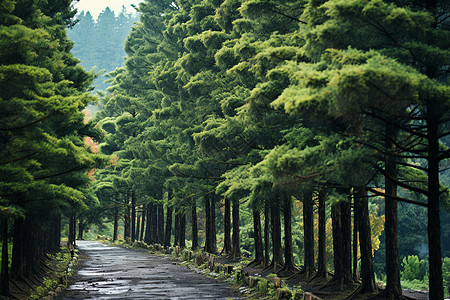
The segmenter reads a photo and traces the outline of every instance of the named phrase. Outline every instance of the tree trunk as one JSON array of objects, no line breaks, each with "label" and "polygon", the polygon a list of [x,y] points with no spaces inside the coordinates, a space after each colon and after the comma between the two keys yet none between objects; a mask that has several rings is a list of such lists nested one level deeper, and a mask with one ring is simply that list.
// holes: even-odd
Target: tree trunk
[{"label": "tree trunk", "polygon": [[73,245],[75,248],[76,244],[76,232],[77,234],[76,225],[77,218],[76,220],[76,215],[74,212],[73,217],[73,223],[72,227],[73,231],[72,235],[73,237]]},{"label": "tree trunk", "polygon": [[268,268],[270,264],[270,209],[269,205],[266,200],[264,208],[264,268]]},{"label": "tree trunk", "polygon": [[211,248],[212,243],[211,242],[211,212],[210,207],[209,194],[204,195],[205,215],[205,251],[213,254],[213,250]]},{"label": "tree trunk", "polygon": [[343,270],[345,274],[344,277],[346,278],[350,278],[350,281],[352,281],[352,248],[351,244],[352,242],[351,213],[351,197],[349,194],[349,200],[340,203],[341,207],[342,227],[342,239],[343,245],[342,243],[343,259]]},{"label": "tree trunk", "polygon": [[441,112],[439,112],[438,104],[432,101],[427,105],[428,153],[428,222],[427,226],[428,236],[429,260],[429,298],[439,300],[444,299],[442,268],[441,238],[440,215],[440,203],[439,161],[439,116]]},{"label": "tree trunk", "polygon": [[85,227],[85,223],[81,220],[79,220],[78,227],[78,238],[76,239],[81,240],[83,240],[83,235]]},{"label": "tree trunk", "polygon": [[57,217],[56,226],[55,244],[55,245],[58,249],[58,251],[61,247],[61,220],[62,218],[60,212]]},{"label": "tree trunk", "polygon": [[353,240],[352,245],[353,251],[352,249],[353,255],[353,262],[352,260],[353,268],[353,280],[356,281],[359,279],[358,262],[358,251],[359,247],[358,240],[358,221],[359,215],[357,214],[356,205],[356,201],[354,202],[353,219]]},{"label": "tree trunk", "polygon": [[161,245],[165,244],[164,243],[164,208],[163,204],[158,204],[157,209],[157,230],[158,234],[157,243]]},{"label": "tree trunk", "polygon": [[[171,245],[171,241],[172,223],[172,207],[168,205],[167,207],[166,214],[165,236],[164,241],[164,246],[166,247],[170,247]],[[170,193],[169,194],[170,196]]]},{"label": "tree trunk", "polygon": [[211,244],[211,248],[212,252],[211,253],[215,254],[217,251],[216,224],[216,197],[215,193],[212,193],[211,197],[210,212],[210,223],[211,221],[210,228],[210,232],[211,236],[210,240]]},{"label": "tree trunk", "polygon": [[231,252],[231,203],[229,199],[225,198],[224,225],[224,254],[230,254]]},{"label": "tree trunk", "polygon": [[14,240],[12,257],[11,278],[14,280],[21,280],[25,278],[28,278],[36,273],[36,268],[41,264],[44,259],[45,254],[43,247],[41,246],[45,244],[44,239],[44,229],[38,224],[31,223],[29,218],[17,219],[14,228]]},{"label": "tree trunk", "polygon": [[358,226],[359,230],[359,238],[361,257],[361,281],[362,279],[361,292],[373,293],[377,291],[377,287],[375,283],[374,273],[373,258],[371,240],[371,231],[367,195],[365,189],[356,189],[355,195],[356,199],[355,203],[359,222]]},{"label": "tree trunk", "polygon": [[283,193],[284,203],[284,247],[284,257],[285,261],[284,266],[280,272],[283,277],[292,275],[298,271],[294,261],[293,254],[292,229],[292,203],[290,194]]},{"label": "tree trunk", "polygon": [[131,242],[134,242],[136,239],[136,199],[135,192],[133,189],[131,197]]},{"label": "tree trunk", "polygon": [[180,217],[179,212],[175,210],[175,214],[174,231],[174,246],[179,246],[180,230]]},{"label": "tree trunk", "polygon": [[240,246],[240,230],[239,225],[240,227],[239,214],[239,200],[235,199],[234,201],[233,199],[232,216],[232,259],[235,260],[239,259],[241,255]]},{"label": "tree trunk", "polygon": [[46,250],[50,253],[56,253],[60,251],[61,245],[61,218],[60,214],[57,213],[52,219],[51,223],[49,227],[46,231],[46,240],[47,238],[46,245],[47,243]]},{"label": "tree trunk", "polygon": [[314,221],[313,204],[312,193],[309,193],[304,199],[303,204],[304,238],[304,272],[306,276],[306,280],[310,279],[315,270],[314,266],[315,262],[314,251]]},{"label": "tree trunk", "polygon": [[192,232],[192,249],[194,250],[198,248],[199,247],[198,240],[198,233],[197,214],[197,210],[196,201],[194,198],[191,207],[191,212]]},{"label": "tree trunk", "polygon": [[155,244],[158,243],[158,219],[157,204],[156,206],[153,202],[150,206],[151,216],[151,221],[150,238],[151,244]]},{"label": "tree trunk", "polygon": [[76,216],[73,212],[73,214],[71,214],[69,221],[69,229],[68,244],[71,245],[75,246],[76,244],[75,239],[76,241]]},{"label": "tree trunk", "polygon": [[273,272],[276,273],[278,269],[284,266],[282,251],[281,240],[281,229],[280,210],[279,206],[274,202],[271,207],[272,232],[273,257],[272,261],[271,266],[273,266]]},{"label": "tree trunk", "polygon": [[333,248],[334,272],[333,280],[338,281],[336,282],[341,282],[343,278],[343,269],[342,246],[342,234],[341,211],[341,207],[339,203],[332,205],[331,215],[332,221]]},{"label": "tree trunk", "polygon": [[74,221],[73,223],[73,214],[71,214],[69,219],[69,223],[68,238],[68,245],[73,245],[74,241],[73,230]]},{"label": "tree trunk", "polygon": [[139,213],[136,213],[137,217],[136,224],[136,232],[135,234],[136,240],[139,240],[140,230],[141,217],[140,217]]},{"label": "tree trunk", "polygon": [[141,215],[141,229],[140,231],[139,240],[142,241],[144,237],[145,228],[146,220],[146,216],[147,210],[146,212],[146,208],[143,204],[142,210],[143,208]]},{"label": "tree trunk", "polygon": [[[22,279],[25,274],[25,264],[24,260],[25,254],[24,255],[25,241],[25,222],[23,218],[19,218],[14,221],[13,244],[12,256],[11,271],[11,277],[13,280]],[[69,226],[74,223],[73,222],[69,222]]]},{"label": "tree trunk", "polygon": [[124,239],[126,242],[127,238],[130,238],[130,208],[127,204],[126,209],[126,211],[124,217]]},{"label": "tree trunk", "polygon": [[317,276],[328,278],[328,274],[326,258],[326,211],[325,194],[323,190],[318,191],[318,267]]},{"label": "tree trunk", "polygon": [[[387,196],[385,200],[385,228],[386,250],[386,287],[384,293],[385,298],[390,300],[399,299],[405,299],[402,295],[402,289],[400,281],[400,267],[398,249],[398,205],[397,201]],[[397,165],[394,157],[398,154],[394,141],[397,136],[397,132],[390,125],[386,125],[386,145],[387,154],[385,158],[385,172],[396,181],[397,177]],[[387,177],[385,177],[385,193],[394,197],[397,197],[397,185]]]},{"label": "tree trunk", "polygon": [[146,224],[145,228],[144,241],[146,244],[150,244],[151,226],[151,206],[152,205],[148,204],[146,206]]},{"label": "tree trunk", "polygon": [[257,209],[253,208],[253,222],[254,232],[255,254],[255,259],[252,263],[252,265],[258,265],[263,264],[264,260],[263,247],[262,240],[261,221],[260,214]]},{"label": "tree trunk", "polygon": [[334,205],[333,204],[331,213],[332,221],[333,248],[334,271],[334,275],[332,281],[338,283],[341,290],[345,287],[344,286],[352,282],[351,265],[346,267],[344,256],[349,254],[344,252],[344,235],[342,223],[342,203],[338,203]]},{"label": "tree trunk", "polygon": [[118,237],[118,222],[119,216],[118,207],[115,207],[114,210],[114,228],[113,237],[113,241],[116,241]]},{"label": "tree trunk", "polygon": [[[425,112],[426,119],[428,148],[428,219],[427,229],[428,233],[429,263],[429,299],[438,300],[444,299],[442,267],[440,212],[440,200],[439,163],[441,159],[439,149],[439,136],[441,133],[440,123],[444,113],[448,108],[442,106],[440,99],[428,99]],[[434,16],[435,20],[432,25],[434,29],[437,28],[438,0],[426,0],[425,4],[426,9]],[[435,79],[438,75],[438,69],[432,65],[428,65],[426,69],[426,75],[430,78]]]},{"label": "tree trunk", "polygon": [[184,249],[186,247],[185,243],[186,219],[186,215],[184,212],[180,215],[179,220],[179,231],[180,229],[179,236],[179,243],[180,247]]},{"label": "tree trunk", "polygon": [[8,236],[8,217],[1,217],[1,223],[3,236],[2,243],[2,261],[1,265],[0,284],[0,296],[5,297],[10,297],[9,280],[9,269]]}]

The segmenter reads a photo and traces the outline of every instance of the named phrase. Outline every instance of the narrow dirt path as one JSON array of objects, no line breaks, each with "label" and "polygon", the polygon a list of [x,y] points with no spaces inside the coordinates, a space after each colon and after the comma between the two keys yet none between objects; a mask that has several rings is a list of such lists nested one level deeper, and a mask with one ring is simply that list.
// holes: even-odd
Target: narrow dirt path
[{"label": "narrow dirt path", "polygon": [[77,273],[70,278],[67,290],[55,299],[231,299],[238,299],[238,295],[226,285],[191,271],[186,267],[177,265],[162,256],[149,255],[143,251],[138,251],[124,248],[105,245],[99,242],[87,241],[77,241],[81,255],[80,268]]}]

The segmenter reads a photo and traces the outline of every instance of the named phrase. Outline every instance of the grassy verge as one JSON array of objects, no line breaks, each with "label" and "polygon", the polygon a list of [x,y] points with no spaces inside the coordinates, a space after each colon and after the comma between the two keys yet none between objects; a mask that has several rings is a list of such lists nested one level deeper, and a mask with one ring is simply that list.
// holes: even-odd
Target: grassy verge
[{"label": "grassy verge", "polygon": [[71,255],[67,248],[62,248],[61,252],[51,255],[49,260],[50,261],[46,262],[49,271],[47,273],[41,280],[41,284],[36,286],[32,289],[30,291],[29,299],[41,299],[48,295],[52,297],[56,296],[56,294],[66,288],[67,284],[67,276],[71,275],[73,266],[77,259],[72,259]]},{"label": "grassy verge", "polygon": [[67,277],[72,274],[74,265],[78,262],[78,253],[73,258],[67,248],[61,248],[60,252],[48,255],[48,259],[45,262],[45,267],[41,269],[42,272],[23,281],[15,281],[10,284],[10,291],[13,299],[51,299],[67,287]]}]

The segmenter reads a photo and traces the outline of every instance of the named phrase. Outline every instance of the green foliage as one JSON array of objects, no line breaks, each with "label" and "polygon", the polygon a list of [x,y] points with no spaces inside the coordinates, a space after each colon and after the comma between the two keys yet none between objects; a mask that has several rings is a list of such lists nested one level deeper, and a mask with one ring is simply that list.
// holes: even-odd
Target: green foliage
[{"label": "green foliage", "polygon": [[403,270],[401,273],[401,277],[403,280],[407,280],[411,281],[415,279],[422,281],[427,275],[428,266],[428,262],[425,260],[420,260],[417,256],[413,255],[414,256],[410,256],[403,258],[402,264]]},{"label": "green foliage", "polygon": [[259,292],[263,293],[267,293],[268,289],[268,281],[266,279],[262,278],[261,277],[258,281],[258,283],[257,288]]},{"label": "green foliage", "polygon": [[[118,158],[113,167],[100,172],[97,194],[106,207],[120,207],[126,216],[131,192],[136,192],[139,205],[153,203],[173,206],[178,211],[189,211],[191,205],[211,191],[241,204],[241,242],[244,250],[254,252],[250,211],[278,203],[280,189],[301,200],[305,193],[324,188],[327,192],[327,205],[347,200],[349,196],[341,191],[367,187],[375,191],[384,190],[385,160],[387,154],[386,140],[392,139],[399,148],[399,186],[416,192],[401,192],[401,197],[417,200],[417,193],[428,194],[426,160],[430,137],[425,124],[431,119],[429,106],[435,104],[440,129],[435,133],[445,138],[449,107],[448,88],[448,31],[442,22],[433,26],[433,16],[418,4],[414,7],[390,1],[283,1],[255,0],[195,1],[176,3],[168,1],[145,1],[140,5],[141,17],[126,41],[127,58],[124,67],[110,74],[111,85],[102,101],[103,109],[97,118],[105,136],[101,150]],[[409,257],[405,261],[404,279],[424,278],[422,262]],[[303,246],[300,217],[297,210],[293,227],[295,260],[300,263]],[[400,229],[402,234],[423,228],[422,224],[411,224],[405,217],[423,212],[400,208]],[[411,234],[404,241],[400,250],[423,244],[423,237]],[[380,213],[374,219],[372,231],[378,236],[384,227]],[[385,135],[391,125],[399,130],[399,135]],[[174,195],[170,200],[163,195],[163,189]],[[442,147],[441,158],[446,159],[447,151]],[[203,209],[198,209],[200,219],[205,215]],[[374,238],[374,249],[378,247],[378,240]]]},{"label": "green foliage", "polygon": [[38,286],[33,292],[30,296],[30,299],[40,299],[45,296],[48,291],[50,291],[56,288],[57,284],[58,284],[56,280],[49,278],[44,277],[43,280],[42,285]]},{"label": "green foliage", "polygon": [[[70,52],[73,44],[67,37],[66,28],[72,26],[75,13],[72,9],[70,0],[52,1],[35,1],[17,0],[0,3],[0,99],[0,175],[0,216],[10,220],[10,234],[15,236],[12,242],[13,258],[21,260],[20,273],[13,263],[10,277],[31,276],[30,272],[47,260],[46,253],[60,246],[56,227],[62,216],[85,212],[88,208],[98,206],[98,201],[91,189],[91,173],[106,162],[105,156],[95,153],[94,148],[86,145],[84,141],[99,138],[99,131],[85,117],[83,111],[87,104],[96,100],[89,92],[94,75],[84,70]],[[54,283],[50,278],[45,280],[46,289],[53,287]],[[29,236],[19,241],[16,237],[23,234],[26,229]],[[44,289],[35,291],[41,297]],[[1,280],[10,280],[6,276]]]},{"label": "green foliage", "polygon": [[444,285],[444,289],[446,289],[446,294],[447,296],[450,295],[450,257],[445,257],[443,260],[443,266],[442,268]]}]

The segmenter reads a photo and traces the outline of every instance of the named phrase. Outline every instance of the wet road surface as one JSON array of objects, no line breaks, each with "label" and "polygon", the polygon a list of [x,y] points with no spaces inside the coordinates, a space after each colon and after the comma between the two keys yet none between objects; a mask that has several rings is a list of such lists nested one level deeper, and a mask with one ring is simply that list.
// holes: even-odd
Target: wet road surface
[{"label": "wet road surface", "polygon": [[193,272],[186,267],[177,265],[162,256],[149,255],[143,251],[139,251],[118,247],[105,245],[99,242],[87,241],[76,241],[81,254],[80,267],[77,273],[70,278],[68,288],[57,299],[231,299],[237,299],[237,295],[227,285]]}]

